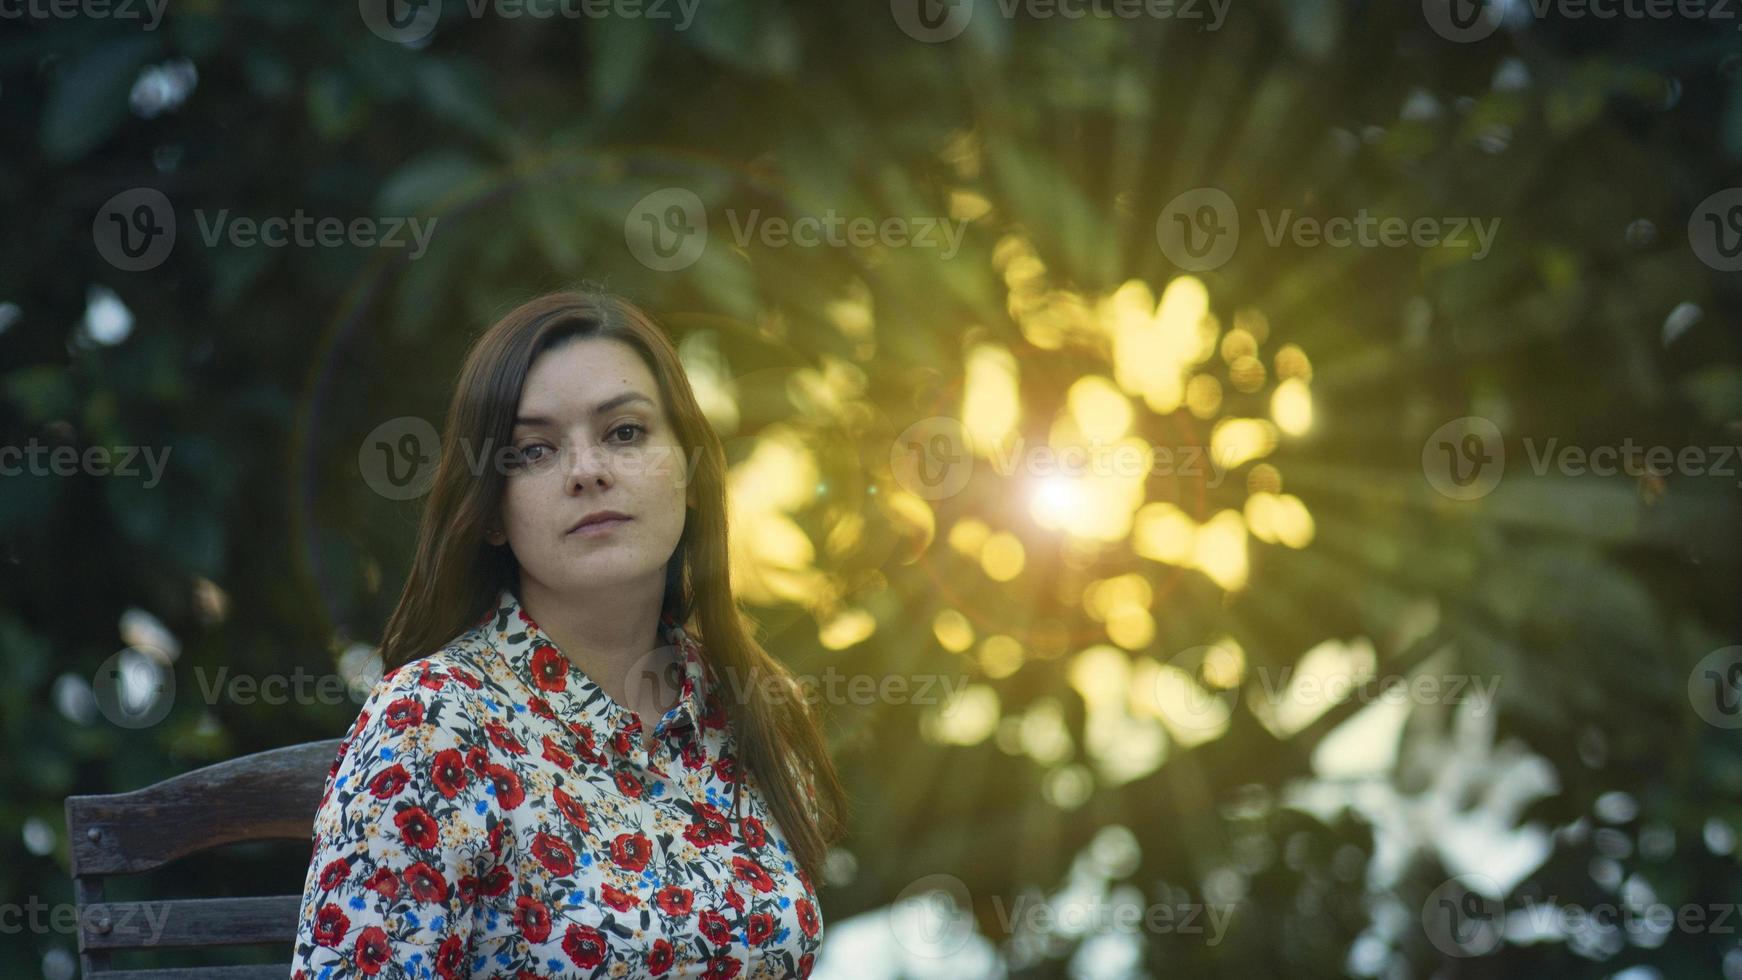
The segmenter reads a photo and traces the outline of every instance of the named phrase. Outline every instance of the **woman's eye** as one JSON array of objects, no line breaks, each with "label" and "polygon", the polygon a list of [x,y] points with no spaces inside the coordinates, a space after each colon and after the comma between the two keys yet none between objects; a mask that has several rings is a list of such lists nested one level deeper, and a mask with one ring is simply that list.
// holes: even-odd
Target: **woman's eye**
[{"label": "woman's eye", "polygon": [[520,462],[524,464],[533,464],[538,462],[545,458],[545,455],[536,454],[536,451],[545,450],[549,448],[541,444],[535,444],[530,446],[524,447],[518,450],[518,457]]},{"label": "woman's eye", "polygon": [[[627,423],[612,430],[612,435],[616,435],[626,430],[639,434],[646,431],[644,427],[638,424],[632,423]],[[640,437],[637,435],[625,440],[620,440],[620,444],[626,444]]]}]

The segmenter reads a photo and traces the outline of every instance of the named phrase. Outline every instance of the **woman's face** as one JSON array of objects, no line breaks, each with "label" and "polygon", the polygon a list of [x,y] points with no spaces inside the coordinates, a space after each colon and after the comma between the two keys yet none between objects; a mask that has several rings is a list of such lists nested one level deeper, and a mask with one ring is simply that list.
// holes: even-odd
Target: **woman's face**
[{"label": "woman's face", "polygon": [[[524,577],[553,592],[570,595],[659,581],[684,529],[689,491],[681,446],[669,422],[656,379],[631,346],[613,339],[587,338],[569,341],[536,357],[525,379],[511,437],[515,465],[506,472],[500,529],[487,536],[493,544],[508,543]],[[631,519],[590,532],[573,528],[584,517],[604,509],[623,513]]]}]

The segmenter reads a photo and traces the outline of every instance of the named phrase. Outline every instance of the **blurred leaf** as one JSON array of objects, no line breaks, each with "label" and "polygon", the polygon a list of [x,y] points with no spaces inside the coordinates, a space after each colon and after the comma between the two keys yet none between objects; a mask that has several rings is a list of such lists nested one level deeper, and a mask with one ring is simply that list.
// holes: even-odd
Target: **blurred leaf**
[{"label": "blurred leaf", "polygon": [[334,69],[319,69],[309,81],[305,101],[310,124],[323,139],[336,140],[351,134],[361,125],[367,116],[368,108],[360,94],[344,74]]},{"label": "blurred leaf", "polygon": [[77,159],[108,138],[128,115],[130,93],[140,69],[161,51],[162,41],[154,32],[107,42],[87,51],[55,75],[42,116],[41,142],[45,156],[65,163]]},{"label": "blurred leaf", "polygon": [[747,0],[722,0],[697,6],[695,23],[687,31],[679,30],[680,37],[720,62],[753,75],[788,76],[796,69],[800,55],[800,39],[789,14],[777,5],[752,3]]},{"label": "blurred leaf", "polygon": [[514,135],[496,110],[490,99],[491,85],[482,71],[475,66],[450,60],[425,57],[416,64],[416,96],[434,118],[450,122],[475,135],[497,144],[506,142]]},{"label": "blurred leaf", "polygon": [[515,196],[515,214],[530,232],[549,266],[565,277],[582,273],[580,266],[586,253],[585,227],[580,220],[578,199],[584,192],[580,182],[559,177],[550,181],[534,180],[523,186]]},{"label": "blurred leaf", "polygon": [[489,169],[469,153],[457,148],[444,148],[413,158],[385,179],[376,197],[376,207],[384,214],[396,215],[435,214],[453,207],[463,195],[477,192],[475,185],[488,177]]},{"label": "blurred leaf", "polygon": [[1734,422],[1742,418],[1742,368],[1728,364],[1714,364],[1699,369],[1688,375],[1682,382],[1682,392],[1697,404],[1702,418],[1708,422],[1720,424]]},{"label": "blurred leaf", "polygon": [[57,366],[42,365],[16,370],[6,375],[0,389],[8,399],[21,407],[27,420],[37,424],[72,415],[76,402],[76,394],[64,368]]},{"label": "blurred leaf", "polygon": [[644,73],[660,38],[650,23],[641,18],[607,17],[592,25],[587,35],[591,64],[590,73],[594,108],[608,113],[621,106],[633,92],[644,85]]}]

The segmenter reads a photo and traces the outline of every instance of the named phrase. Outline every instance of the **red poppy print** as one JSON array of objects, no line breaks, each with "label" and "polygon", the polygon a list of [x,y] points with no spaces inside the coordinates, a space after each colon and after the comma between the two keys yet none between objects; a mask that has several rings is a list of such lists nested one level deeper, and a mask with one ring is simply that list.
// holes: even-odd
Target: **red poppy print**
[{"label": "red poppy print", "polygon": [[738,880],[747,884],[759,892],[768,892],[773,889],[774,883],[767,873],[758,865],[741,857],[733,856],[732,861],[733,874]]},{"label": "red poppy print", "polygon": [[350,865],[348,860],[344,858],[339,858],[330,862],[321,870],[319,880],[321,887],[325,889],[333,889],[338,887],[345,879],[349,872]]},{"label": "red poppy print", "polygon": [[572,962],[583,969],[591,969],[600,965],[604,960],[607,950],[605,938],[598,928],[569,924],[561,946]]},{"label": "red poppy print", "polygon": [[466,767],[464,757],[455,749],[445,749],[436,754],[431,771],[432,783],[445,799],[452,799],[465,789],[470,780],[470,774]]},{"label": "red poppy print", "polygon": [[404,875],[405,881],[413,897],[419,902],[437,904],[445,903],[448,896],[448,884],[441,871],[426,862],[419,862],[406,869]]},{"label": "red poppy print", "polygon": [[573,849],[559,838],[551,834],[541,832],[535,836],[532,846],[533,856],[552,874],[558,877],[567,877],[575,868],[575,855]]},{"label": "red poppy print", "polygon": [[753,848],[760,848],[767,843],[766,830],[761,821],[755,817],[744,817],[740,827],[740,836],[747,845]]},{"label": "red poppy print", "polygon": [[589,829],[589,822],[584,804],[574,798],[560,788],[552,790],[552,798],[557,808],[568,822],[568,823],[583,833]]},{"label": "red poppy print", "polygon": [[518,776],[513,770],[500,765],[490,764],[485,768],[485,774],[494,787],[497,800],[504,809],[512,810],[518,807],[525,799],[523,786]]},{"label": "red poppy print", "polygon": [[391,730],[400,731],[420,725],[423,720],[423,707],[421,703],[411,698],[401,698],[388,705],[385,715],[385,723]]},{"label": "red poppy print", "polygon": [[426,810],[418,806],[414,806],[398,812],[393,821],[399,829],[402,838],[408,845],[426,850],[435,848],[439,840],[439,832],[435,821]]},{"label": "red poppy print", "polygon": [[645,868],[651,855],[651,843],[643,833],[620,833],[611,843],[611,858],[618,866],[631,871],[640,872]]},{"label": "red poppy print", "polygon": [[677,917],[688,915],[693,905],[694,893],[689,889],[676,885],[668,885],[658,890],[655,900],[660,910],[668,916]]},{"label": "red poppy print", "polygon": [[396,764],[376,775],[368,784],[369,792],[378,799],[388,799],[397,795],[410,782],[410,777],[404,767]]},{"label": "red poppy print", "polygon": [[328,947],[336,947],[341,943],[349,928],[349,919],[337,905],[327,904],[320,909],[316,916],[313,935],[314,941],[320,945]]},{"label": "red poppy print", "polygon": [[559,692],[566,689],[570,662],[555,647],[544,645],[533,650],[532,664],[533,680],[540,690],[548,692]]},{"label": "red poppy print", "polygon": [[607,884],[603,884],[600,889],[601,898],[604,903],[620,912],[625,912],[641,904],[639,899],[634,895]]},{"label": "red poppy print", "polygon": [[542,943],[548,939],[551,929],[551,917],[548,909],[542,902],[527,896],[520,896],[516,901],[514,920],[523,937],[534,943]]},{"label": "red poppy print", "polygon": [[435,973],[443,980],[460,980],[467,975],[464,973],[465,945],[458,935],[448,937],[439,948],[435,960]]},{"label": "red poppy print", "polygon": [[747,933],[747,942],[753,946],[759,946],[766,942],[772,935],[775,929],[773,916],[765,912],[752,913],[748,918]]},{"label": "red poppy print", "polygon": [[716,945],[728,945],[731,939],[729,922],[721,913],[713,910],[707,910],[702,912],[698,918],[697,927],[704,937]]},{"label": "red poppy print", "polygon": [[809,899],[800,898],[795,902],[795,906],[801,928],[806,936],[816,936],[820,927],[820,919],[813,903]]},{"label": "red poppy print", "polygon": [[615,780],[618,790],[626,797],[637,800],[642,795],[643,789],[642,782],[627,770],[619,770],[615,775]]},{"label": "red poppy print", "polygon": [[392,951],[385,930],[376,926],[369,926],[359,935],[355,950],[355,960],[358,970],[365,975],[374,976],[392,960]]}]

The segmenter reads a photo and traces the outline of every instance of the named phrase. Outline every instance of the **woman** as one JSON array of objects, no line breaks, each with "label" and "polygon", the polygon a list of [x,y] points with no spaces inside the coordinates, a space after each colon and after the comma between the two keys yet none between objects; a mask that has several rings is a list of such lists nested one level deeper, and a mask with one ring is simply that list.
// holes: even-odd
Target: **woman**
[{"label": "woman", "polygon": [[730,592],[723,448],[697,403],[672,344],[644,313],[616,296],[559,292],[512,310],[474,343],[455,391],[408,581],[388,624],[382,650],[386,670],[339,749],[314,825],[314,848],[301,903],[293,976],[306,979],[654,976],[808,976],[823,930],[815,889],[825,847],[842,832],[843,789],[791,674],[752,638]]}]

